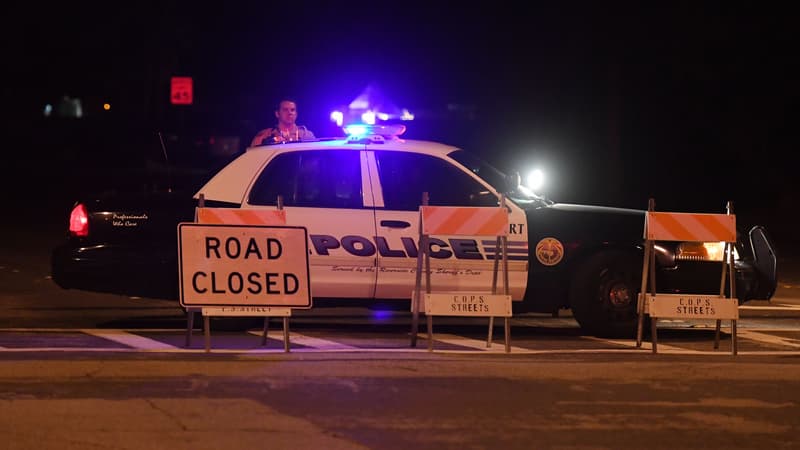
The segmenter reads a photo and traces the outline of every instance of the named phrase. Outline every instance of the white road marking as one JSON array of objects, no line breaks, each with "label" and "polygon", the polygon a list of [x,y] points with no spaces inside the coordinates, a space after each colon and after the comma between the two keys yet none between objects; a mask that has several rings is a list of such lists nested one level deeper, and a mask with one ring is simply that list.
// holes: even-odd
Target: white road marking
[{"label": "white road marking", "polygon": [[[126,348],[84,347],[42,347],[36,348],[0,347],[1,353],[62,352],[177,353],[205,353],[205,348],[187,348],[170,345],[141,335],[146,333],[167,332],[183,335],[184,331],[173,329],[139,329],[135,330],[107,329],[56,329],[20,328],[16,329],[0,329],[4,332],[68,333],[82,333],[124,344]],[[290,353],[428,353],[427,343],[417,343],[416,347],[410,347],[410,343],[401,347],[358,347],[330,340],[313,337],[297,333],[290,333]],[[528,349],[516,346],[511,347],[510,354],[525,355],[570,354],[640,354],[652,352],[651,342],[643,341],[641,347],[637,348],[634,339],[606,339],[582,335],[581,338],[598,342],[612,344],[622,348],[566,349]],[[457,335],[433,332],[434,341],[460,346],[464,349],[437,349],[434,342],[433,353],[448,354],[505,354],[503,336],[495,333],[491,348],[486,348],[486,339],[475,339]],[[738,329],[739,337],[790,348],[786,350],[767,350],[737,351],[740,356],[800,356],[800,339],[768,335],[763,328],[756,331]],[[658,342],[659,353],[678,355],[707,355],[730,356],[730,352],[723,350],[692,350]],[[211,352],[229,354],[254,355],[286,352],[282,346],[278,347],[247,349],[224,348],[214,349],[212,337]],[[418,333],[418,339],[427,340],[427,333]],[[768,331],[798,331],[796,327],[790,329],[777,329]],[[261,336],[261,330],[251,330],[250,334]],[[304,346],[298,349],[295,344]],[[537,341],[533,338],[529,343]]]},{"label": "white road marking", "polygon": [[[505,352],[505,345],[503,337],[501,335],[498,342],[498,336],[494,336],[490,347],[487,348],[487,340],[482,340],[474,339],[456,335],[433,332],[433,347],[436,351],[436,342],[441,342],[464,347],[491,352]],[[528,350],[520,347],[510,346],[510,352],[523,352]],[[417,338],[427,339],[427,333],[419,333]],[[513,342],[513,333],[510,341]]]},{"label": "white road marking", "polygon": [[[313,337],[290,331],[289,336],[290,346],[294,344],[317,348],[323,350],[331,350],[335,349],[340,350],[344,349],[349,350],[359,348],[334,341]],[[247,333],[261,337],[263,334],[263,330],[252,330]],[[280,339],[283,340],[283,333],[281,330]]]},{"label": "white road marking", "polygon": [[[636,340],[634,339],[625,340],[617,339],[608,339],[591,336],[580,336],[584,339],[600,342],[609,343],[625,347],[636,348]],[[682,348],[664,344],[660,342],[657,345],[657,351],[665,353],[697,354],[703,353],[700,351]],[[652,343],[644,340],[639,348],[652,351]]]},{"label": "white road marking", "polygon": [[738,337],[765,343],[791,347],[794,348],[800,348],[800,341],[795,339],[771,335],[765,333],[749,330],[737,330]]},{"label": "white road marking", "polygon": [[145,350],[159,350],[176,349],[177,347],[152,339],[140,335],[129,333],[125,330],[115,329],[82,329],[81,332],[94,336],[120,343],[136,349]]},{"label": "white road marking", "polygon": [[[68,353],[72,352],[87,353],[177,353],[185,354],[192,353],[206,353],[205,349],[187,349],[183,348],[161,349],[111,348],[59,347],[41,347],[39,348],[9,348],[0,350],[4,353],[32,353],[37,352]],[[642,349],[628,348],[606,349],[556,349],[534,350],[522,349],[518,351],[513,351],[508,355],[552,355],[575,354],[650,354],[649,349],[643,347]],[[414,348],[360,348],[346,349],[292,348],[289,353],[428,353],[426,346]],[[276,354],[285,353],[284,349],[215,349],[211,346],[210,353],[233,354],[238,354],[243,356],[263,354]],[[800,350],[778,351],[738,351],[736,356],[800,356]],[[731,357],[730,352],[718,350],[700,351],[681,351],[658,352],[673,355],[694,355]],[[488,355],[505,354],[504,351],[488,351],[480,352],[473,350],[439,350],[435,349],[432,353],[445,354],[476,355],[481,354]]]},{"label": "white road marking", "polygon": [[512,318],[511,321],[512,326],[546,327],[551,328],[577,328],[578,324],[574,318],[563,318],[544,317],[540,318]]},{"label": "white road marking", "polygon": [[796,311],[800,310],[800,305],[788,304],[773,304],[768,306],[751,306],[745,305],[739,306],[739,310],[748,310],[771,311]]},{"label": "white road marking", "polygon": [[[62,328],[0,328],[0,331],[5,332],[28,333],[72,333],[81,332],[86,333],[88,329]],[[148,328],[146,329],[136,329],[135,332],[148,333],[182,332],[186,331],[185,330],[174,328]],[[120,329],[97,329],[97,331],[105,331],[116,330],[128,332],[130,330]]]}]

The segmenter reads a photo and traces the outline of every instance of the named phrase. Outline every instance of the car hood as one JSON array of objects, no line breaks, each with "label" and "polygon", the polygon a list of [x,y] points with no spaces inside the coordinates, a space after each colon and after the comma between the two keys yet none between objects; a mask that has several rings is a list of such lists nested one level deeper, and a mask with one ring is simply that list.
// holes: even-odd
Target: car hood
[{"label": "car hood", "polygon": [[645,212],[644,210],[592,205],[562,203],[554,203],[547,206],[550,209],[562,211],[569,211],[589,213],[614,214],[624,215],[643,216]]}]

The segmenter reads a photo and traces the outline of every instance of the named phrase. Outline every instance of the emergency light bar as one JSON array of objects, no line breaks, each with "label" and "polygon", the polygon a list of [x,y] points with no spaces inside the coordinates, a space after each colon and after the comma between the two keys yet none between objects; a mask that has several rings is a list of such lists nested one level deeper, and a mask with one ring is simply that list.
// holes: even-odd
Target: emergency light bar
[{"label": "emergency light bar", "polygon": [[350,124],[343,128],[343,129],[347,136],[349,141],[360,140],[366,138],[378,136],[387,139],[395,138],[403,134],[406,130],[405,125],[398,124],[380,125],[358,124]]}]

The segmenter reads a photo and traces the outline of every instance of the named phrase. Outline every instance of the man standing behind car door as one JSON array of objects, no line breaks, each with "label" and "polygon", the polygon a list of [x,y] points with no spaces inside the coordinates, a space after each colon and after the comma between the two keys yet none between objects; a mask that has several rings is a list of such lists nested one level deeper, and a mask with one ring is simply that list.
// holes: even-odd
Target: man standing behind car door
[{"label": "man standing behind car door", "polygon": [[275,116],[278,121],[274,127],[261,130],[256,135],[251,142],[251,146],[263,145],[273,143],[279,143],[292,142],[315,139],[314,134],[304,126],[296,124],[297,114],[296,102],[288,98],[283,98],[277,104],[275,110]]}]

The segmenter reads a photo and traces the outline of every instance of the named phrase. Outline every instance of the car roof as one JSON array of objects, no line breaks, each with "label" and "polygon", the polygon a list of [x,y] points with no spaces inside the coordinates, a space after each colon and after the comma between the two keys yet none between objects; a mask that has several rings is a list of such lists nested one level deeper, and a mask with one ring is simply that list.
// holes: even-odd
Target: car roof
[{"label": "car roof", "polygon": [[358,141],[354,141],[343,138],[326,138],[318,140],[265,145],[253,147],[249,147],[246,151],[259,151],[265,149],[270,150],[275,149],[279,152],[284,152],[296,150],[310,150],[317,149],[344,148],[375,150],[386,149],[428,154],[436,156],[443,156],[457,149],[457,147],[433,141],[400,139],[399,138],[374,140],[366,139]]},{"label": "car roof", "polygon": [[201,192],[206,200],[243,204],[245,194],[249,189],[250,184],[268,161],[278,154],[298,151],[334,149],[339,150],[382,150],[424,154],[439,157],[443,157],[459,148],[431,141],[401,139],[397,138],[387,139],[352,141],[345,138],[335,138],[279,144],[275,144],[251,147],[219,171],[202,187],[194,194],[194,198],[198,199]]}]

